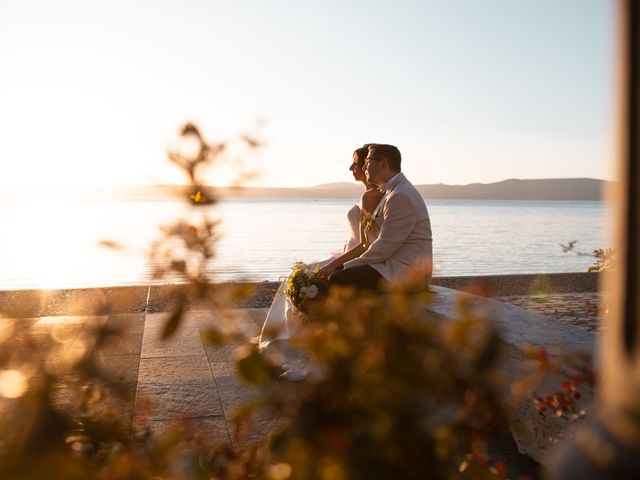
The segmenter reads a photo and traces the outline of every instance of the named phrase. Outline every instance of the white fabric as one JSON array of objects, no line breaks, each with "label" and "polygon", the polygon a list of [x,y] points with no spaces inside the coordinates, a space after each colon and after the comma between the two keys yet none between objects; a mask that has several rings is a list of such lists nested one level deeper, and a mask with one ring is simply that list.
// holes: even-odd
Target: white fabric
[{"label": "white fabric", "polygon": [[369,265],[376,270],[388,281],[398,280],[410,270],[417,268],[430,272],[432,259],[432,238],[429,214],[423,198],[401,172],[383,185],[384,196],[372,216],[379,229],[368,229],[367,236],[370,243],[368,250],[359,257],[344,264],[345,268]]},{"label": "white fabric", "polygon": [[[285,340],[292,337],[300,324],[300,317],[296,312],[284,292],[286,288],[286,280],[280,284],[278,291],[277,290],[269,310],[262,329],[259,341],[259,346],[260,350],[264,349],[272,342],[276,340]],[[347,212],[347,219],[349,223],[350,233],[350,237],[345,243],[344,251],[331,254],[328,258],[311,263],[312,268],[325,266],[333,260],[360,243],[359,232],[360,234],[361,206],[355,205]]]}]

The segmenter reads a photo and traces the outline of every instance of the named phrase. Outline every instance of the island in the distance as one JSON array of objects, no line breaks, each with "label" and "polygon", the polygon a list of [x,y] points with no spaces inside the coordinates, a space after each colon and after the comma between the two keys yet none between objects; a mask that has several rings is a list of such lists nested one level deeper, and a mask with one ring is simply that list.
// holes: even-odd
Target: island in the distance
[{"label": "island in the distance", "polygon": [[[425,199],[527,200],[570,200],[595,201],[602,200],[605,186],[612,182],[587,178],[567,178],[563,179],[510,179],[493,183],[474,183],[465,185],[428,184],[415,186]],[[354,183],[343,182],[326,184],[304,188],[229,187],[217,187],[213,189],[216,195],[223,198],[227,197],[258,198],[307,198],[324,199],[357,198],[362,194],[362,185]],[[171,184],[127,189],[121,193],[148,196],[172,196],[178,193],[180,188]]]},{"label": "island in the distance", "polygon": [[[558,200],[581,201],[598,201],[603,199],[605,188],[613,182],[589,178],[560,178],[558,179],[510,179],[492,183],[474,183],[466,185],[427,184],[415,186],[425,199],[506,200]],[[326,184],[303,188],[235,187],[210,187],[218,198],[293,198],[316,199],[345,199],[358,198],[362,192],[362,186],[356,183],[343,182]],[[97,189],[74,189],[58,192],[74,198],[160,199],[177,197],[183,194],[183,187],[176,185],[143,185],[141,186],[116,186]],[[24,188],[16,189],[8,187],[0,187],[0,199],[29,193]]]}]

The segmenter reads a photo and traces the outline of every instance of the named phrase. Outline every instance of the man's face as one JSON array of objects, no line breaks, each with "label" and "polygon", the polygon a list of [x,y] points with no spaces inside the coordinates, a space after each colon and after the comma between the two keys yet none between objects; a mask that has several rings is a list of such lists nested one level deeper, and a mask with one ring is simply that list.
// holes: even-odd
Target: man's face
[{"label": "man's face", "polygon": [[384,161],[384,159],[376,155],[375,149],[371,148],[369,151],[367,156],[365,160],[365,172],[368,182],[378,186],[380,186],[385,182],[381,181],[380,175],[382,164]]}]

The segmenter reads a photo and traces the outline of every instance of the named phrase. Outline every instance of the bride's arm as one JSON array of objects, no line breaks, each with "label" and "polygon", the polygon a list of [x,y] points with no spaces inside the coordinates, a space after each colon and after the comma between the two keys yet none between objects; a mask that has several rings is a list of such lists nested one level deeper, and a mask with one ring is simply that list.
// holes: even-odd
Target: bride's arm
[{"label": "bride's arm", "polygon": [[339,269],[341,269],[345,262],[358,258],[367,250],[368,246],[364,230],[365,226],[364,222],[360,222],[359,235],[359,244],[335,259],[320,269],[318,273],[321,276],[327,276]]},{"label": "bride's arm", "polygon": [[[326,276],[343,267],[344,263],[359,257],[368,249],[367,241],[364,230],[365,226],[364,222],[360,222],[359,237],[360,243],[351,249],[335,259],[325,266],[321,268],[318,272],[320,276]],[[370,214],[378,204],[382,196],[382,192],[378,190],[368,190],[363,195],[361,201],[364,211]]]},{"label": "bride's arm", "polygon": [[[367,245],[363,241],[345,253],[330,262],[330,263],[319,269],[318,274],[321,276],[327,276],[339,269],[342,268],[345,262],[355,259],[361,256],[367,249]],[[361,240],[362,238],[362,227],[361,230]]]}]

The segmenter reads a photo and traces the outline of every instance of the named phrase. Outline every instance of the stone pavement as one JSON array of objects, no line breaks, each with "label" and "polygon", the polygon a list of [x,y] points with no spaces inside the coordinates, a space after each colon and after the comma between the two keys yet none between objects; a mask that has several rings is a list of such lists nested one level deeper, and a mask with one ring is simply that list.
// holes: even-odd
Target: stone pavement
[{"label": "stone pavement", "polygon": [[495,300],[516,305],[527,310],[533,311],[558,320],[561,322],[591,331],[598,331],[599,323],[598,317],[601,312],[602,294],[594,292],[582,293],[545,294],[522,296],[509,296],[491,297]]},{"label": "stone pavement", "polygon": [[[168,341],[160,338],[168,313],[156,313],[118,314],[106,316],[54,316],[19,319],[20,332],[13,341],[16,348],[36,348],[36,355],[41,355],[47,371],[62,373],[65,381],[55,386],[54,401],[62,408],[77,401],[78,390],[72,388],[73,376],[65,373],[66,360],[76,358],[92,347],[87,341],[93,337],[90,330],[99,325],[120,329],[123,333],[114,341],[110,341],[97,352],[98,365],[102,373],[131,393],[124,399],[108,393],[102,405],[115,410],[137,431],[148,430],[159,435],[177,423],[186,424],[188,432],[199,433],[211,444],[234,439],[229,420],[235,409],[258,394],[257,390],[241,383],[234,372],[235,352],[242,342],[220,346],[208,344],[201,335],[214,325],[221,325],[221,317],[227,317],[240,333],[247,338],[258,335],[266,314],[266,309],[234,309],[215,314],[207,311],[191,311],[186,313],[178,330]],[[265,421],[255,428],[252,437],[268,430],[269,422]],[[29,379],[36,371],[26,371],[26,367],[16,366]],[[8,405],[0,401],[0,414]]]},{"label": "stone pavement", "polygon": [[[202,335],[213,326],[234,324],[245,339],[258,335],[266,314],[266,309],[236,309],[216,314],[208,311],[193,311],[186,314],[178,331],[168,340],[161,340],[160,335],[167,317],[166,313],[147,314],[141,343],[140,360],[135,402],[133,408],[133,425],[138,426],[146,423],[152,432],[161,433],[177,421],[189,423],[189,431],[202,433],[204,438],[213,443],[218,443],[222,440],[234,440],[229,421],[235,409],[258,394],[257,390],[240,383],[235,372],[235,352],[242,342],[223,345],[213,345],[203,341]],[[221,316],[227,317],[228,322],[222,322]]]},{"label": "stone pavement", "polygon": [[[267,312],[267,308],[240,308],[216,314],[208,311],[191,311],[186,313],[179,329],[171,339],[164,341],[159,338],[168,313],[136,313],[99,316],[52,316],[18,320],[28,327],[29,335],[38,347],[48,339],[58,347],[45,361],[52,364],[85,348],[89,328],[96,323],[123,329],[123,335],[115,342],[110,343],[101,350],[98,358],[105,374],[136,394],[124,402],[118,400],[114,405],[134,426],[147,425],[151,431],[161,432],[176,422],[187,422],[192,430],[200,431],[213,440],[232,439],[229,422],[234,409],[258,394],[256,390],[241,383],[235,373],[235,351],[242,344],[212,345],[203,341],[202,334],[212,326],[221,324],[220,315],[232,317],[231,323],[247,338],[258,335]],[[555,318],[564,323],[592,331],[597,329],[597,313],[599,297],[598,293],[575,293],[528,296],[493,297],[494,299]],[[70,401],[71,389],[61,386],[58,390],[60,402]]]}]

